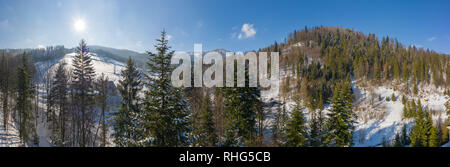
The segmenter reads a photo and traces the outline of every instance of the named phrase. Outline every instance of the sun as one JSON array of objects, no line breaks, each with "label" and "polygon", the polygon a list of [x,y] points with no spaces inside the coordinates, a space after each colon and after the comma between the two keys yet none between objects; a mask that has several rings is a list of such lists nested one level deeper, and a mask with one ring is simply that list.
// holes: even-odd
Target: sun
[{"label": "sun", "polygon": [[86,27],[86,22],[82,19],[76,19],[73,24],[74,30],[77,32],[81,32],[85,31]]}]

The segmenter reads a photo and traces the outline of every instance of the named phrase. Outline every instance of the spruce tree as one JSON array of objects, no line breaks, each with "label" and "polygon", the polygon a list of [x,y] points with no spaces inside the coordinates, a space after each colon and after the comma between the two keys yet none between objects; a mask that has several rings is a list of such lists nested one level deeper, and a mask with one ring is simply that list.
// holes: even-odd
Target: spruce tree
[{"label": "spruce tree", "polygon": [[211,107],[211,100],[208,91],[207,91],[203,99],[201,107],[199,129],[197,130],[198,134],[195,134],[199,137],[197,142],[198,146],[208,147],[215,146],[217,142],[217,137],[215,133],[214,123],[213,116],[213,112]]},{"label": "spruce tree", "polygon": [[107,144],[108,125],[107,121],[107,117],[109,109],[108,105],[109,87],[108,82],[109,84],[109,78],[102,73],[99,77],[95,83],[96,95],[96,101],[97,101],[101,111],[100,110],[99,127],[98,127],[101,131],[99,138],[100,136],[100,147],[105,147]]},{"label": "spruce tree", "polygon": [[256,126],[256,113],[262,109],[261,100],[260,98],[261,92],[260,88],[256,87],[249,87],[248,83],[248,67],[245,68],[245,87],[237,87],[236,76],[236,66],[235,69],[235,79],[235,86],[231,87],[221,88],[222,93],[223,91],[225,107],[224,108],[226,123],[225,122],[224,146],[252,146],[256,145],[256,139],[257,137],[255,124]]},{"label": "spruce tree", "polygon": [[400,134],[398,133],[396,133],[395,136],[394,141],[392,145],[394,147],[402,147],[403,146],[401,140]]},{"label": "spruce tree", "polygon": [[325,139],[326,137],[326,133],[324,128],[325,120],[324,116],[321,110],[317,112],[317,111],[312,112],[311,116],[311,120],[307,123],[309,123],[309,128],[308,145],[313,147],[317,147],[324,146]]},{"label": "spruce tree", "polygon": [[391,100],[395,102],[397,99],[394,93],[393,93],[391,97]]},{"label": "spruce tree", "polygon": [[9,99],[10,88],[9,87],[9,79],[10,81],[9,74],[10,76],[9,71],[8,58],[5,54],[5,52],[2,52],[2,56],[0,72],[0,85],[1,85],[0,89],[2,94],[1,95],[2,102],[3,120],[3,126],[6,132],[8,131],[9,113],[8,105]]},{"label": "spruce tree", "polygon": [[303,107],[302,109],[299,103],[297,103],[292,112],[292,114],[291,118],[286,127],[286,146],[291,147],[301,147],[306,146],[307,138],[306,120],[303,114]]},{"label": "spruce tree", "polygon": [[76,49],[76,54],[72,60],[73,70],[73,74],[72,87],[74,94],[74,98],[73,100],[75,109],[78,111],[79,117],[81,119],[78,128],[80,135],[78,141],[79,146],[84,147],[88,145],[89,138],[88,133],[91,129],[94,114],[92,110],[93,102],[94,101],[93,94],[93,81],[95,78],[95,71],[93,67],[92,61],[86,42],[82,39],[78,46]]},{"label": "spruce tree", "polygon": [[52,86],[50,92],[50,100],[49,102],[52,109],[48,110],[51,111],[49,118],[50,126],[49,126],[53,133],[51,138],[54,145],[59,146],[64,146],[66,139],[66,130],[69,113],[68,112],[68,92],[69,94],[68,82],[69,82],[66,69],[65,68],[65,63],[61,61],[58,65],[55,76],[53,77],[53,81]]},{"label": "spruce tree", "polygon": [[433,122],[432,118],[431,113],[427,113],[426,120],[426,127],[425,127],[427,131],[426,136],[427,134],[428,139],[427,140],[427,146],[430,147],[435,147],[439,146],[438,139],[438,134],[437,130],[435,126],[433,126]]},{"label": "spruce tree", "polygon": [[288,115],[286,111],[286,108],[285,103],[281,103],[280,105],[279,103],[276,112],[275,114],[274,112],[274,121],[272,125],[272,132],[273,144],[276,146],[281,146],[285,140],[285,128],[288,118],[289,120]]},{"label": "spruce tree", "polygon": [[406,125],[403,125],[402,129],[401,138],[400,136],[400,141],[402,145],[402,146],[407,145],[409,144],[409,140],[408,136],[407,127]]},{"label": "spruce tree", "polygon": [[148,141],[145,145],[158,146],[183,146],[187,145],[187,134],[190,130],[189,124],[190,120],[190,112],[187,106],[187,101],[184,95],[182,88],[173,87],[170,80],[174,66],[169,63],[175,51],[170,51],[170,47],[166,38],[166,32],[162,31],[160,39],[156,39],[159,44],[155,45],[156,53],[148,52],[149,60],[147,64],[149,68],[148,72],[145,76],[146,80],[145,85],[148,89],[145,93],[144,109],[145,119],[145,136]]},{"label": "spruce tree", "polygon": [[117,86],[119,93],[122,98],[121,104],[120,108],[118,112],[114,114],[114,143],[118,146],[122,147],[129,146],[139,146],[139,142],[142,138],[142,134],[138,132],[142,129],[142,124],[140,104],[140,99],[138,95],[140,90],[142,89],[141,78],[141,74],[130,57],[127,62],[127,66],[120,74],[122,78]]},{"label": "spruce tree", "polygon": [[17,88],[16,110],[18,115],[19,135],[24,146],[30,139],[30,134],[35,133],[34,119],[35,119],[32,112],[32,108],[31,99],[33,95],[33,90],[31,82],[31,77],[30,72],[27,66],[27,55],[24,53],[22,56],[22,64],[18,67],[17,82],[18,83]]},{"label": "spruce tree", "polygon": [[330,111],[328,115],[329,118],[326,124],[326,128],[328,133],[327,141],[326,141],[329,146],[342,147],[349,147],[353,145],[353,135],[355,119],[356,119],[352,109],[352,105],[351,86],[349,81],[337,85],[333,92],[332,105]]},{"label": "spruce tree", "polygon": [[434,147],[438,146],[438,142],[437,129],[433,126],[433,122],[430,114],[427,109],[423,110],[420,101],[419,101],[417,107],[416,116],[414,120],[414,125],[411,129],[410,136],[411,143],[410,144],[411,147]]}]

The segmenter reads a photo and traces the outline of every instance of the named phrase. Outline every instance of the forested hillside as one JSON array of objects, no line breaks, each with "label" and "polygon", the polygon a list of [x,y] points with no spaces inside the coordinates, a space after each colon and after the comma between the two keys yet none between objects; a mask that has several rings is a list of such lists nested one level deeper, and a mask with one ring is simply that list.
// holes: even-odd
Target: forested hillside
[{"label": "forested hillside", "polygon": [[1,116],[0,141],[3,146],[163,146],[256,146],[301,147],[306,146],[321,147],[382,146],[441,146],[448,142],[450,67],[450,55],[438,53],[413,46],[404,46],[392,37],[379,38],[372,34],[368,35],[345,28],[331,27],[305,28],[290,34],[285,41],[263,48],[257,51],[280,52],[281,84],[279,95],[265,89],[249,87],[247,81],[245,87],[205,88],[174,88],[170,81],[170,75],[175,67],[169,63],[174,53],[164,31],[156,41],[155,52],[149,52],[145,54],[97,46],[89,47],[84,40],[74,50],[61,47],[49,47],[45,49],[31,49],[1,50]]},{"label": "forested hillside", "polygon": [[[371,142],[373,146],[389,143],[393,143],[394,139],[393,135],[400,131],[400,127],[407,128],[414,126],[416,120],[420,118],[402,116],[402,110],[408,111],[408,103],[426,102],[418,105],[419,112],[434,118],[434,130],[426,130],[429,137],[431,132],[439,134],[439,143],[444,143],[448,141],[446,124],[448,126],[445,104],[448,104],[450,77],[450,56],[446,54],[441,54],[413,46],[404,46],[394,38],[384,37],[380,39],[373,34],[366,35],[349,29],[334,27],[320,27],[306,28],[291,33],[283,44],[275,42],[272,46],[259,50],[263,51],[281,51],[280,65],[286,73],[282,82],[280,100],[288,103],[294,101],[301,101],[303,106],[307,107],[312,120],[324,110],[328,112],[330,105],[334,105],[332,98],[336,93],[336,86],[343,82],[353,84],[349,88],[352,92],[354,120],[358,122],[357,133],[354,137],[362,145],[367,140],[373,140],[365,133],[376,133],[378,140]],[[430,125],[427,129],[432,129]]]}]

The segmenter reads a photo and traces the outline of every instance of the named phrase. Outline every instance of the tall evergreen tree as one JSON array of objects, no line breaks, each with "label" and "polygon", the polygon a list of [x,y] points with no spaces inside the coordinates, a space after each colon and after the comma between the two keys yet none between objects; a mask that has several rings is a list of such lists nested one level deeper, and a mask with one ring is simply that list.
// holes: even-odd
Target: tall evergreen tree
[{"label": "tall evergreen tree", "polygon": [[274,120],[272,124],[272,138],[274,146],[282,146],[285,141],[285,132],[286,124],[289,118],[288,119],[288,115],[286,111],[285,103],[279,103],[277,109],[275,114],[274,112]]},{"label": "tall evergreen tree", "polygon": [[[249,87],[248,83],[248,69],[246,66],[245,71],[245,87],[237,87],[236,76],[235,77],[235,87],[229,87],[220,89],[223,93],[225,106],[224,108],[226,123],[225,122],[224,146],[253,146],[257,144],[256,139],[257,139],[256,130],[256,113],[262,109],[261,101],[260,96],[261,95],[260,88],[256,87]],[[235,74],[237,69],[235,66]]]},{"label": "tall evergreen tree", "polygon": [[169,63],[174,53],[167,44],[168,44],[168,40],[166,38],[166,32],[162,31],[160,39],[156,39],[158,43],[155,47],[157,53],[148,52],[149,60],[147,64],[149,68],[148,72],[145,76],[148,81],[144,84],[148,89],[145,93],[144,109],[145,119],[145,127],[147,140],[150,141],[145,145],[160,146],[183,146],[187,145],[187,134],[190,130],[189,124],[190,118],[189,119],[190,112],[187,106],[187,101],[181,88],[176,88],[171,85],[170,79],[174,66]]},{"label": "tall evergreen tree", "polygon": [[27,55],[24,53],[22,56],[22,64],[18,67],[17,81],[18,85],[17,86],[17,91],[16,108],[18,116],[19,134],[21,140],[24,145],[29,141],[30,134],[35,133],[34,119],[35,119],[32,112],[32,108],[31,99],[33,96],[33,90],[31,82],[31,78],[30,71],[27,66]]},{"label": "tall evergreen tree", "polygon": [[292,112],[292,115],[290,120],[287,124],[286,129],[286,146],[293,147],[301,147],[306,146],[307,138],[307,133],[306,122],[305,118],[303,114],[303,107],[302,109],[299,103],[297,103]]},{"label": "tall evergreen tree", "polygon": [[325,118],[323,113],[321,112],[323,111],[316,111],[311,113],[311,119],[309,122],[309,128],[308,145],[313,147],[317,147],[324,146],[325,141],[326,137],[326,133],[324,128],[325,124]]},{"label": "tall evergreen tree", "polygon": [[99,77],[95,83],[95,88],[97,92],[97,96],[96,100],[97,100],[100,107],[101,112],[100,110],[99,127],[98,127],[101,131],[99,138],[100,136],[100,146],[104,148],[107,144],[108,125],[107,121],[107,117],[109,109],[108,105],[109,87],[109,78],[102,73]]},{"label": "tall evergreen tree", "polygon": [[52,137],[53,143],[57,146],[64,146],[66,139],[68,115],[68,100],[69,86],[68,88],[69,82],[67,72],[65,68],[65,62],[60,62],[53,78],[53,81],[50,93],[50,100],[48,103],[53,104],[49,106],[53,109],[50,109],[51,113],[47,113],[51,116],[49,116],[50,127],[53,132]]},{"label": "tall evergreen tree", "polygon": [[329,118],[326,124],[326,128],[329,134],[326,141],[329,146],[342,147],[349,147],[353,145],[353,135],[355,119],[356,119],[352,109],[352,103],[351,86],[349,81],[340,84],[336,86],[333,92],[332,105],[330,111],[328,115]]},{"label": "tall evergreen tree", "polygon": [[78,143],[82,148],[88,145],[89,138],[88,134],[91,129],[94,120],[93,119],[94,114],[92,109],[93,103],[93,81],[95,78],[95,71],[93,67],[92,61],[86,42],[82,39],[78,46],[76,49],[76,54],[73,59],[73,74],[72,87],[74,91],[74,97],[73,101],[75,106],[75,108],[78,112],[80,120],[78,124],[78,130],[80,134],[79,136]]},{"label": "tall evergreen tree", "polygon": [[430,114],[427,109],[423,109],[421,104],[420,101],[418,103],[414,120],[414,125],[411,129],[410,135],[410,139],[411,141],[410,146],[415,147],[434,147],[438,146],[438,142],[437,129],[433,126],[433,122]]},{"label": "tall evergreen tree", "polygon": [[10,81],[9,75],[10,77],[9,71],[8,58],[5,54],[5,52],[2,52],[2,56],[0,72],[0,85],[1,85],[0,89],[2,94],[1,95],[2,102],[3,120],[3,126],[6,132],[7,130],[8,132],[9,113],[9,109],[8,106],[10,89],[9,84],[10,84],[9,79]]},{"label": "tall evergreen tree", "polygon": [[122,80],[119,81],[118,88],[120,95],[122,98],[121,105],[119,110],[114,116],[114,143],[118,146],[139,146],[139,141],[143,138],[139,132],[142,126],[140,103],[139,104],[140,99],[138,95],[140,90],[142,89],[141,78],[141,74],[130,57],[127,62],[127,66],[121,73]]},{"label": "tall evergreen tree", "polygon": [[199,136],[198,137],[197,142],[198,146],[206,146],[208,147],[215,146],[217,142],[217,137],[215,133],[214,122],[213,113],[211,103],[211,99],[209,95],[208,91],[207,91],[203,99],[201,107],[200,120],[198,130],[193,130],[199,133],[195,135]]}]

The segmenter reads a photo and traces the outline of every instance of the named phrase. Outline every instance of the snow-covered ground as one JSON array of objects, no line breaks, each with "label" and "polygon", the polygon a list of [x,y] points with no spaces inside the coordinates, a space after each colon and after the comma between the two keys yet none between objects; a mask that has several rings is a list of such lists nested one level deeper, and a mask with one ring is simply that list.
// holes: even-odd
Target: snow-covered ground
[{"label": "snow-covered ground", "polygon": [[[92,63],[94,68],[97,75],[98,76],[102,73],[103,73],[108,77],[110,81],[115,81],[113,82],[117,84],[120,78],[120,71],[121,71],[126,68],[124,63],[123,63],[110,58],[95,54],[96,53],[91,53]],[[62,60],[66,63],[68,68],[72,68],[72,60],[75,55],[75,53],[70,53],[65,56]]]},{"label": "snow-covered ground", "polygon": [[[407,95],[400,91],[394,90],[393,86],[381,86],[370,88],[363,88],[354,83],[353,89],[359,100],[356,105],[355,112],[359,115],[357,122],[354,137],[355,146],[359,146],[363,147],[368,146],[380,146],[383,140],[383,138],[388,141],[392,141],[394,138],[396,133],[399,133],[405,124],[409,130],[412,120],[408,119],[402,119],[403,109],[404,106],[401,101],[402,95],[404,95],[410,100],[420,100],[423,106],[427,107],[435,113],[442,113],[445,111],[445,104],[449,98],[449,97],[443,94],[442,90],[428,86],[424,86],[419,89],[421,90],[420,96],[413,96],[409,94]],[[433,114],[433,119],[436,123],[439,118],[438,114]],[[392,93],[396,96],[396,102],[391,99]],[[444,120],[448,117],[444,114],[441,114],[441,119]],[[381,96],[381,101],[377,98]]]},{"label": "snow-covered ground", "polygon": [[[8,124],[8,130],[6,131],[3,126],[3,123],[1,125],[0,128],[0,147],[17,147],[21,146],[21,143],[18,131],[15,125],[11,120]],[[3,118],[3,114],[0,114],[0,120],[3,122]],[[0,109],[1,113],[3,113],[2,109]]]},{"label": "snow-covered ground", "polygon": [[442,147],[450,147],[450,142],[447,143],[441,146]]},{"label": "snow-covered ground", "polygon": [[[356,100],[355,98],[354,111],[358,114],[357,124],[355,125],[354,140],[354,146],[359,147],[364,147],[381,146],[383,138],[388,141],[394,139],[396,133],[400,133],[403,126],[407,125],[408,130],[412,124],[412,120],[408,119],[402,119],[403,110],[403,106],[401,99],[404,94],[408,100],[420,100],[422,105],[433,111],[433,119],[436,123],[440,119],[444,120],[448,117],[445,113],[445,104],[449,99],[449,97],[443,93],[444,89],[428,85],[419,85],[419,96],[415,96],[405,93],[400,90],[394,90],[394,86],[387,84],[379,86],[362,86],[361,83],[352,80],[353,90]],[[268,103],[280,101],[280,92],[269,90],[267,91],[262,91],[261,97],[264,102]],[[273,113],[275,113],[277,109],[277,104],[271,107],[266,109],[267,119],[265,122],[268,128],[265,135],[266,137],[270,137],[271,133],[270,126],[273,121]],[[294,76],[289,68],[285,71],[282,67],[280,70],[280,84],[288,76]],[[296,103],[291,98],[286,98],[286,108],[289,112]],[[326,114],[331,106],[327,103],[323,112]],[[308,108],[304,109],[307,120],[310,116]],[[392,94],[396,95],[396,99],[394,102],[391,98]],[[381,101],[378,99],[379,95],[382,99]],[[295,90],[293,87],[291,93]]]},{"label": "snow-covered ground", "polygon": [[[434,111],[433,120],[436,121],[440,118],[445,119],[447,118],[446,114],[441,112],[445,111],[445,103],[449,100],[448,96],[444,95],[442,88],[437,88],[430,86],[419,85],[420,91],[419,96],[413,96],[406,94],[400,90],[394,90],[394,86],[387,84],[380,86],[363,86],[359,83],[353,80],[353,89],[355,96],[355,111],[358,116],[354,137],[355,146],[359,147],[372,146],[380,146],[383,139],[392,140],[396,133],[400,132],[403,125],[411,126],[412,120],[402,120],[403,105],[401,101],[402,94],[407,96],[408,100],[414,99],[418,100],[420,99],[423,105]],[[103,73],[112,81],[117,84],[120,77],[120,71],[125,68],[125,64],[116,60],[92,53],[92,63],[96,72],[97,76]],[[273,89],[262,91],[261,98],[267,104],[276,104],[266,108],[267,119],[264,121],[266,128],[265,133],[265,137],[269,139],[271,135],[271,131],[270,126],[273,121],[273,114],[277,109],[276,103],[280,101],[280,92]],[[56,64],[61,61],[65,62],[68,68],[72,68],[72,59],[75,53],[70,53],[61,58],[49,61],[35,63],[38,73],[37,78],[42,79],[46,72],[56,69]],[[0,129],[0,147],[9,146],[20,146],[20,140],[18,136],[18,132],[13,123],[11,122],[7,134],[2,126]],[[38,116],[38,126],[37,130],[40,140],[39,146],[50,146],[49,139],[50,133],[45,122],[44,115]],[[280,68],[280,86],[282,81],[288,76],[294,76],[289,68],[286,69]],[[286,98],[286,106],[287,112],[291,110],[296,102],[290,98]],[[39,90],[42,97],[46,94],[42,83]],[[111,103],[119,103],[118,98],[112,98]],[[396,101],[389,100],[393,93],[396,97]],[[39,105],[42,109],[46,107],[42,100]],[[306,118],[309,118],[309,110],[305,109]],[[326,113],[330,105],[326,105],[324,113]],[[292,87],[291,91],[296,90]],[[380,96],[382,100],[377,99]],[[447,142],[446,146],[450,146]]]},{"label": "snow-covered ground", "polygon": [[[120,78],[120,71],[125,68],[125,64],[110,58],[95,54],[96,53],[91,53],[92,59],[92,63],[96,72],[97,77],[102,73],[103,73],[112,81],[117,84]],[[39,83],[39,96],[42,98],[46,96],[44,88],[44,77],[48,72],[56,70],[58,62],[65,62],[68,69],[72,68],[72,60],[76,53],[70,53],[61,58],[51,60],[42,62],[36,62],[35,64],[37,72],[35,78]],[[47,147],[51,146],[50,141],[50,136],[51,134],[48,128],[43,111],[44,111],[45,107],[45,101],[40,100],[38,105],[40,109],[40,112],[37,117],[37,133],[39,137],[39,147]],[[13,122],[14,121],[10,121],[7,133],[3,127],[4,126],[0,126],[0,147],[16,147],[21,146],[20,139],[18,134],[18,130]],[[109,97],[112,103],[119,104],[119,99],[115,97]],[[0,120],[3,120],[1,113],[0,115]],[[112,142],[110,139],[109,141],[111,144]]]}]

